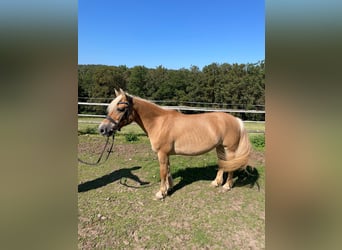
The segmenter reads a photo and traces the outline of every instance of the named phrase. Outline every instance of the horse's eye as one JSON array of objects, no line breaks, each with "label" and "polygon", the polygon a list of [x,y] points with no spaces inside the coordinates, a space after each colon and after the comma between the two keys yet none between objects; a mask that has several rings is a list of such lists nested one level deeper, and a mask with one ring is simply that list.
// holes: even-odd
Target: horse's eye
[{"label": "horse's eye", "polygon": [[126,109],[124,108],[117,108],[117,111],[122,112]]}]

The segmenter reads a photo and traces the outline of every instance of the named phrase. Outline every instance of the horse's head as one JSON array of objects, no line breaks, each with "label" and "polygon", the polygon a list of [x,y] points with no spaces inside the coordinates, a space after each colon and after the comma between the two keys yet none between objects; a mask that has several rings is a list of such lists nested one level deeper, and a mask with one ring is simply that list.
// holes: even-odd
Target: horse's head
[{"label": "horse's head", "polygon": [[133,121],[132,115],[133,105],[132,101],[132,97],[128,95],[121,89],[119,91],[115,90],[116,97],[109,105],[107,109],[107,115],[105,119],[101,123],[99,126],[99,131],[101,135],[107,136],[111,136],[115,131],[120,130],[123,126],[127,125]]}]

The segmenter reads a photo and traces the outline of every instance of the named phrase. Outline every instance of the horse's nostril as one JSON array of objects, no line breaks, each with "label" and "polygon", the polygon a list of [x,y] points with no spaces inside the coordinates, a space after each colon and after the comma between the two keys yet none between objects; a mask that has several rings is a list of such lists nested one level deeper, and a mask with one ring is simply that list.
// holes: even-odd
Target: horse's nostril
[{"label": "horse's nostril", "polygon": [[100,128],[100,132],[103,136],[106,132],[107,131],[103,128]]}]

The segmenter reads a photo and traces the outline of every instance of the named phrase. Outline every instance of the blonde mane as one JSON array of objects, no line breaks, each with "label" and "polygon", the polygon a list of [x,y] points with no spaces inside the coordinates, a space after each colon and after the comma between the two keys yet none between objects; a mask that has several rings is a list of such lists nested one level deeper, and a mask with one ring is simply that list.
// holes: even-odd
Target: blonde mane
[{"label": "blonde mane", "polygon": [[115,98],[108,106],[107,108],[107,112],[108,114],[112,112],[113,112],[113,111],[116,107],[118,103],[122,98],[123,95],[121,94]]},{"label": "blonde mane", "polygon": [[141,101],[148,104],[151,104],[154,108],[159,109],[166,111],[168,110],[163,109],[162,106],[160,106],[156,104],[149,100],[148,100],[138,97],[130,95],[128,96],[130,96],[136,100]]},{"label": "blonde mane", "polygon": [[[113,112],[113,111],[116,107],[119,101],[122,99],[123,95],[124,94],[119,94],[116,98],[112,100],[112,102],[108,105],[107,110],[108,115],[109,113]],[[155,108],[164,110],[166,110],[151,101],[145,99],[129,94],[126,92],[125,94],[130,97],[136,100],[140,101],[153,105]]]}]

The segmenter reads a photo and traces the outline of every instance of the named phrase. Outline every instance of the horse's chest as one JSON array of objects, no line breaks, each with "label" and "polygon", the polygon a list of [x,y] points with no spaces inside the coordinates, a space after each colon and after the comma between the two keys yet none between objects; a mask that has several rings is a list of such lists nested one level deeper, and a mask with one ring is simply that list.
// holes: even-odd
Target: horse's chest
[{"label": "horse's chest", "polygon": [[162,151],[166,153],[171,153],[169,152],[173,151],[172,144],[169,140],[153,141],[151,139],[151,149],[155,152],[157,152]]},{"label": "horse's chest", "polygon": [[155,145],[151,143],[151,147],[152,151],[157,152],[159,151],[159,147],[158,147]]}]

